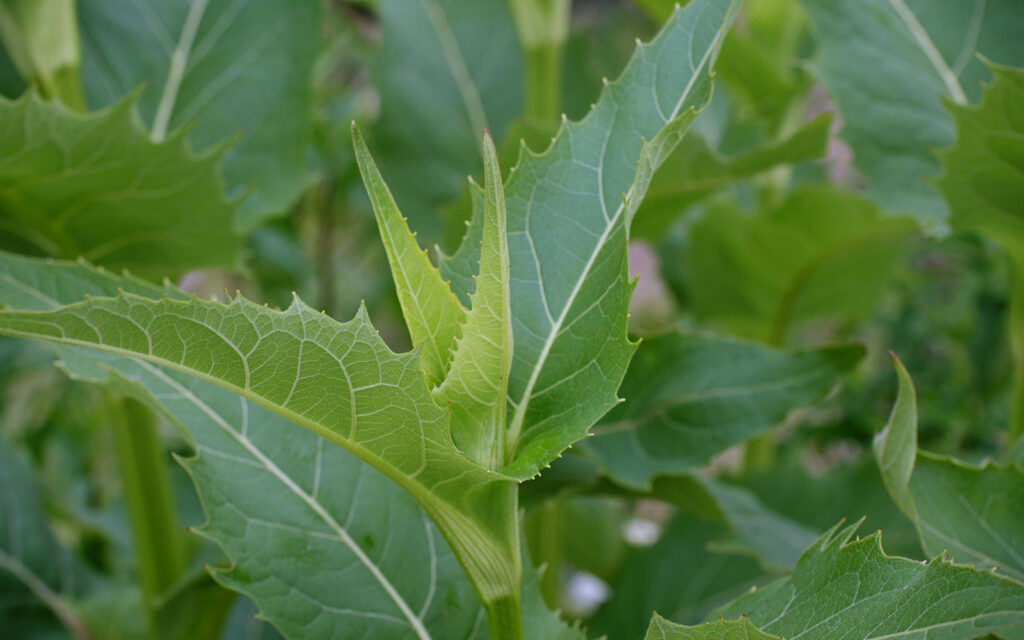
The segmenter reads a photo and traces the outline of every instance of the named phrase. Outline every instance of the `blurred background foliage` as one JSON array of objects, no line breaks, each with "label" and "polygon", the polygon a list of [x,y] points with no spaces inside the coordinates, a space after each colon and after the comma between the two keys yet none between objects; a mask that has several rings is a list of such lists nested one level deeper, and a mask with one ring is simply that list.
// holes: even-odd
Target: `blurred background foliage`
[{"label": "blurred background foliage", "polygon": [[[1000,457],[1008,446],[1013,366],[1009,341],[1010,271],[1004,251],[985,235],[918,223],[874,194],[842,131],[851,117],[830,93],[835,56],[821,45],[829,27],[818,1],[749,0],[721,52],[713,101],[656,176],[634,225],[630,269],[639,275],[630,329],[648,340],[675,332],[721,334],[786,348],[858,341],[868,355],[821,403],[790,413],[773,429],[717,456],[702,468],[715,487],[657,485],[646,493],[607,486],[586,454],[571,451],[522,493],[533,562],[548,565],[542,583],[548,603],[612,638],[638,638],[652,610],[686,624],[790,567],[739,539],[736,516],[782,518],[793,531],[816,535],[842,518],[868,517],[868,527],[884,529],[886,551],[923,559],[913,528],[889,500],[870,454],[872,437],[885,423],[897,389],[888,351],[896,351],[917,380],[921,448],[973,461]],[[396,351],[410,348],[373,216],[352,155],[348,123],[358,121],[403,212],[422,243],[451,254],[465,232],[470,208],[466,176],[481,177],[478,136],[485,127],[499,144],[503,172],[513,167],[521,144],[541,152],[565,116],[577,120],[627,62],[637,38],[649,39],[675,2],[610,0],[332,0],[297,3],[253,0],[241,8],[211,0],[211,21],[223,36],[200,35],[203,58],[189,66],[178,113],[161,113],[160,97],[177,31],[187,19],[188,4],[158,0],[133,8],[103,0],[48,1],[35,17],[29,2],[4,0],[0,93],[14,100],[30,85],[73,110],[92,112],[128,99],[137,125],[155,141],[184,126],[189,149],[218,154],[225,201],[235,210],[235,228],[221,231],[241,244],[230,265],[150,266],[203,297],[238,289],[248,298],[284,308],[294,293],[338,319],[348,319],[362,300],[387,341]],[[109,638],[183,634],[168,624],[155,631],[139,615],[136,555],[110,418],[119,398],[61,374],[42,345],[0,340],[0,428],[5,450],[0,479],[18,491],[2,508],[31,511],[63,555],[54,589],[78,592],[102,584],[81,607],[83,619],[109,622]],[[177,583],[206,582],[218,610],[179,637],[242,638],[274,637],[271,627],[253,619],[253,605],[214,585],[200,567],[221,557],[213,544],[187,537],[188,567]],[[63,637],[62,625],[24,587],[0,570],[0,619],[11,638]],[[205,520],[192,484],[171,456],[189,454],[188,442],[160,417],[154,428],[178,521],[192,527]],[[56,59],[36,46],[39,15],[63,26],[71,52]],[[0,249],[76,259],[25,241],[0,226]],[[1020,64],[1020,50],[1002,55],[994,35],[983,52],[997,62]],[[975,102],[987,70],[971,62],[968,98]],[[245,55],[251,72],[225,77],[223,71]],[[210,77],[230,78],[230,90],[208,91]],[[173,615],[175,603],[166,601],[152,615]],[[25,42],[15,42],[10,25],[21,27]]]}]

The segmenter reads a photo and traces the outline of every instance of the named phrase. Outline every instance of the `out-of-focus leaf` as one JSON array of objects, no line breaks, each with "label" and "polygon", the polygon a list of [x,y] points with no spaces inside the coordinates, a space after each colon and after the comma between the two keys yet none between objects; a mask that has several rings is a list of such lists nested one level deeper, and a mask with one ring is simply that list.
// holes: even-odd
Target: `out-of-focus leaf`
[{"label": "out-of-focus leaf", "polygon": [[950,146],[954,136],[953,120],[942,108],[943,97],[963,105],[979,96],[981,82],[990,76],[976,51],[997,62],[1024,66],[1024,48],[1019,46],[1024,20],[1018,0],[995,0],[951,3],[944,0],[862,0],[847,2],[828,0],[803,0],[819,39],[822,55],[813,68],[835,102],[846,124],[840,135],[851,145],[857,167],[867,180],[869,197],[890,213],[913,215],[928,228],[944,228],[949,211],[937,190],[928,180],[939,174],[939,163],[932,150]]},{"label": "out-of-focus leaf", "polygon": [[746,615],[753,624],[764,632],[787,638],[807,636],[827,640],[839,638],[869,640],[898,637],[975,638],[990,633],[1017,637],[1024,622],[1024,586],[989,572],[956,565],[940,558],[925,563],[884,555],[879,534],[875,533],[863,539],[853,540],[858,523],[840,530],[833,528],[806,551],[792,574],[740,598],[709,616],[733,619]]},{"label": "out-of-focus leaf", "polygon": [[818,117],[781,140],[770,142],[734,156],[724,157],[709,147],[703,137],[688,136],[669,157],[658,171],[638,212],[633,230],[634,236],[657,237],[682,212],[689,206],[717,190],[743,179],[752,177],[778,166],[817,158],[823,155],[828,137],[831,117],[827,115]]},{"label": "out-of-focus leaf", "polygon": [[190,268],[232,266],[239,243],[232,231],[235,209],[223,199],[217,153],[194,156],[180,133],[155,144],[139,128],[132,115],[133,99],[127,98],[102,111],[85,115],[75,114],[58,104],[44,102],[32,91],[13,103],[0,98],[0,118],[5,124],[0,136],[0,248],[72,259],[80,256],[112,268],[127,267],[138,273],[158,278],[177,275]]},{"label": "out-of-focus leaf", "polygon": [[910,376],[897,359],[896,364],[899,380],[899,393],[888,424],[875,440],[875,450],[882,476],[896,504],[917,526],[923,548],[931,556],[945,553],[962,562],[970,562],[986,568],[998,567],[1001,571],[1024,584],[1024,515],[1019,507],[1024,501],[1024,469],[1011,462],[1004,467],[988,462],[979,467],[969,466],[952,458],[932,455],[918,450],[916,442],[917,419],[915,391]]},{"label": "out-of-focus leaf", "polygon": [[429,241],[438,239],[441,226],[435,208],[452,199],[464,188],[466,176],[479,174],[482,161],[480,137],[485,129],[499,141],[509,123],[522,112],[522,55],[506,0],[428,0],[409,2],[402,0],[381,0],[377,5],[382,41],[370,64],[380,96],[381,115],[374,129],[374,154],[412,228]]},{"label": "out-of-focus leaf", "polygon": [[636,489],[648,485],[654,476],[699,467],[727,448],[779,423],[790,411],[820,399],[864,357],[862,346],[842,345],[806,350],[782,351],[750,343],[710,337],[673,334],[644,341],[620,389],[627,401],[613,410],[594,430],[595,436],[580,445],[598,458],[605,471],[617,482]]},{"label": "out-of-focus leaf", "polygon": [[644,640],[783,640],[777,636],[767,634],[759,630],[746,618],[733,621],[719,620],[689,627],[676,624],[663,618],[655,613],[652,619]]},{"label": "out-of-focus leaf", "polygon": [[1020,141],[1024,133],[1024,69],[990,65],[995,77],[994,82],[986,89],[979,107],[973,108],[948,104],[957,128],[956,146],[942,154],[944,173],[938,185],[952,212],[952,224],[957,229],[978,231],[996,240],[1006,251],[1011,263],[1010,340],[1015,369],[1012,411],[1010,429],[1011,441],[1024,433],[1024,206],[1024,145]]},{"label": "out-of-focus leaf", "polygon": [[766,583],[770,579],[753,558],[712,551],[709,547],[725,530],[723,526],[694,518],[690,513],[682,513],[672,517],[656,543],[650,547],[634,549],[626,558],[624,569],[612,584],[613,596],[587,624],[592,633],[622,640],[637,640],[641,637],[653,611],[673,621],[688,624],[697,624],[712,610],[729,602],[754,586]]},{"label": "out-of-focus leaf", "polygon": [[907,239],[913,231],[912,222],[887,218],[873,204],[858,196],[826,187],[809,187],[798,190],[780,206],[752,216],[728,206],[711,207],[692,228],[684,257],[686,290],[692,310],[700,319],[733,333],[783,344],[789,331],[804,321],[825,317],[854,318],[870,312],[883,290],[893,266],[902,257]]},{"label": "out-of-focus leaf", "polygon": [[[82,75],[88,104],[93,108],[106,106],[141,87],[136,108],[153,139],[159,141],[180,127],[189,128],[189,140],[198,150],[237,140],[225,154],[222,166],[232,196],[244,196],[235,225],[246,231],[267,217],[284,212],[314,175],[310,167],[312,115],[312,70],[321,43],[320,4],[316,2],[288,2],[284,0],[199,0],[189,3],[165,0],[136,3],[78,0],[83,49]],[[228,234],[231,226],[222,226],[219,233]]]}]

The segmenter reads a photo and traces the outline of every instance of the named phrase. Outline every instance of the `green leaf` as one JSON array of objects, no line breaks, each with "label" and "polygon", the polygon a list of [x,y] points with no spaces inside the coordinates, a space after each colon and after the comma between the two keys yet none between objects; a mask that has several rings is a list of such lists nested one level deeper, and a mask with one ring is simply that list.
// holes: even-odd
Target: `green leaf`
[{"label": "green leaf", "polygon": [[0,39],[22,79],[35,86],[48,98],[57,99],[74,110],[84,110],[84,100],[79,72],[81,61],[81,51],[76,16],[76,6],[73,0],[7,0],[0,4]]},{"label": "green leaf", "polygon": [[511,270],[514,350],[509,386],[508,474],[522,479],[533,475],[569,445],[584,436],[590,426],[617,402],[615,393],[634,349],[625,334],[630,286],[627,277],[627,229],[655,169],[678,142],[696,113],[708,100],[711,88],[711,65],[739,3],[731,0],[697,0],[675,14],[651,44],[639,46],[619,81],[609,83],[589,115],[579,123],[565,122],[550,148],[540,156],[525,150],[505,185]]},{"label": "green leaf", "polygon": [[179,133],[160,143],[154,143],[140,130],[132,115],[132,98],[125,99],[100,112],[83,115],[70,112],[59,104],[44,102],[32,91],[15,101],[0,100],[0,118],[5,124],[0,143],[0,248],[68,258],[80,257],[112,267],[127,267],[139,273],[157,277],[172,276],[197,267],[232,267],[239,243],[230,230],[233,223],[233,207],[224,200],[217,165],[219,157],[215,152],[194,156]]},{"label": "green leaf", "polygon": [[[447,543],[414,500],[378,472],[308,430],[298,428],[279,415],[215,385],[134,358],[88,354],[101,359],[98,367],[79,369],[80,359],[63,364],[72,375],[109,384],[150,404],[188,430],[197,456],[184,461],[199,491],[208,519],[201,533],[222,546],[232,563],[213,572],[218,581],[251,597],[260,605],[261,614],[290,637],[348,637],[359,629],[374,637],[486,638],[483,611]],[[0,254],[0,303],[17,308],[49,309],[85,294],[103,296],[122,289],[153,298],[166,292],[130,277],[113,276],[82,263],[44,262]],[[522,588],[527,630],[531,638],[566,638],[579,637],[545,610],[536,592],[537,575],[527,570]],[[62,347],[65,358],[78,350]],[[170,297],[185,297],[171,289]]]},{"label": "green leaf", "polygon": [[522,57],[508,3],[504,0],[426,0],[419,2],[382,0],[377,4],[382,43],[369,64],[380,96],[380,117],[374,128],[375,155],[403,210],[412,222],[412,227],[432,241],[439,237],[440,221],[434,210],[460,193],[469,174],[479,174],[482,156],[479,138],[486,128],[495,139],[501,140],[509,123],[521,114],[523,70]]},{"label": "green leaf", "polygon": [[989,572],[956,565],[940,558],[925,563],[884,555],[879,532],[862,539],[852,540],[859,523],[842,529],[833,528],[804,553],[792,575],[742,597],[711,615],[734,619],[743,614],[763,632],[789,638],[805,636],[825,640],[836,638],[867,640],[898,637],[973,638],[990,633],[1015,637],[1024,623],[1024,586]]},{"label": "green leaf", "polygon": [[692,624],[699,622],[711,611],[769,579],[753,558],[714,552],[707,548],[724,530],[723,526],[693,518],[691,514],[683,513],[672,517],[656,543],[650,547],[635,549],[628,555],[621,575],[612,584],[613,598],[598,611],[588,625],[593,633],[621,640],[637,640],[641,636],[653,610],[674,621]]},{"label": "green leaf", "polygon": [[116,298],[95,298],[48,312],[0,311],[0,332],[73,346],[87,346],[116,355],[127,356],[215,383],[275,412],[348,449],[392,479],[416,499],[456,547],[485,602],[518,597],[518,549],[514,546],[515,484],[469,461],[451,444],[447,413],[434,404],[419,368],[418,353],[395,354],[386,347],[361,309],[354,319],[342,325],[297,300],[284,312],[258,306],[239,297],[229,305],[195,300],[153,299],[123,292]]},{"label": "green leaf", "polygon": [[87,640],[90,636],[81,617],[71,604],[72,599],[82,592],[87,577],[66,550],[61,547],[53,536],[43,510],[42,496],[26,461],[0,440],[0,610],[4,612],[4,633],[27,638],[50,622],[35,609],[41,602],[75,639]]},{"label": "green leaf", "polygon": [[733,621],[719,620],[689,627],[682,626],[665,619],[655,613],[645,636],[645,640],[781,640],[780,638],[762,632],[746,617]]},{"label": "green leaf", "polygon": [[924,551],[931,556],[946,553],[962,562],[969,562],[988,568],[995,568],[1024,583],[1024,518],[1018,506],[1024,503],[1024,470],[1014,462],[1001,466],[988,461],[978,467],[968,465],[952,458],[930,454],[917,449],[916,435],[917,429],[916,395],[909,375],[897,359],[896,366],[900,381],[899,393],[888,425],[876,438],[876,455],[883,478],[898,507],[916,524]]},{"label": "green leaf", "polygon": [[693,309],[700,319],[735,334],[783,344],[790,331],[802,322],[823,317],[853,318],[872,310],[914,227],[911,222],[886,218],[881,211],[860,196],[826,187],[807,187],[794,192],[781,206],[752,216],[730,207],[714,207],[692,228],[684,259],[687,291]]},{"label": "green leaf", "polygon": [[424,251],[419,248],[414,234],[410,231],[368,150],[358,129],[353,122],[352,132],[356,158],[374,210],[383,243],[387,254],[401,307],[413,344],[422,345],[421,364],[431,386],[436,386],[444,380],[458,328],[465,321],[466,313]]},{"label": "green leaf", "polygon": [[450,404],[452,436],[459,449],[471,459],[490,469],[500,469],[507,462],[505,436],[508,376],[512,348],[511,317],[509,295],[509,257],[506,234],[506,212],[501,175],[493,142],[485,132],[484,139],[485,179],[485,199],[480,264],[471,308],[461,329],[462,334],[455,344],[450,373],[433,395],[438,402]]},{"label": "green leaf", "polygon": [[778,166],[819,158],[824,154],[831,122],[830,115],[822,115],[801,127],[785,138],[769,142],[733,156],[724,157],[715,150],[700,136],[688,136],[669,157],[655,175],[639,212],[633,229],[634,235],[655,238],[659,236],[682,211],[715,191],[744,179],[753,177]]},{"label": "green leaf", "polygon": [[782,421],[789,411],[819,400],[864,357],[862,346],[842,345],[814,349],[783,351],[750,343],[709,337],[671,334],[643,342],[620,391],[628,399],[594,429],[595,436],[580,446],[597,457],[605,471],[617,482],[638,489],[648,486],[656,474],[667,474],[701,466],[717,454]]},{"label": "green leaf", "polygon": [[1020,205],[1024,196],[1024,149],[1019,141],[1024,134],[1024,70],[990,64],[995,80],[986,90],[979,107],[971,108],[947,104],[957,127],[957,145],[941,155],[945,175],[937,183],[952,212],[951,222],[956,229],[977,231],[994,239],[1004,248],[1011,262],[1010,340],[1015,369],[1012,413],[1010,429],[1011,441],[1024,433],[1024,214]]},{"label": "green leaf", "polygon": [[1017,0],[948,3],[941,0],[861,0],[857,2],[834,2],[830,0],[803,0],[821,44],[821,58],[813,69],[838,107],[845,123],[841,135],[853,149],[856,165],[867,181],[868,195],[884,209],[897,214],[910,214],[929,227],[942,227],[948,215],[947,207],[929,179],[938,175],[939,164],[931,150],[950,146],[953,141],[953,121],[942,107],[942,97],[963,105],[978,95],[981,83],[989,74],[975,55],[975,50],[999,62],[1024,65],[1018,34],[1023,24]]},{"label": "green leaf", "polygon": [[[95,108],[114,103],[139,87],[138,112],[154,140],[160,140],[183,125],[190,128],[189,140],[199,149],[216,146],[231,138],[238,142],[225,154],[222,167],[232,195],[248,195],[240,206],[236,227],[247,230],[268,216],[283,213],[313,177],[309,164],[312,117],[312,70],[321,42],[320,6],[315,2],[290,3],[284,0],[251,0],[247,2],[204,0],[185,4],[168,0],[119,6],[102,0],[78,0],[83,46],[82,77],[89,106]],[[221,226],[221,234],[231,227]]]}]

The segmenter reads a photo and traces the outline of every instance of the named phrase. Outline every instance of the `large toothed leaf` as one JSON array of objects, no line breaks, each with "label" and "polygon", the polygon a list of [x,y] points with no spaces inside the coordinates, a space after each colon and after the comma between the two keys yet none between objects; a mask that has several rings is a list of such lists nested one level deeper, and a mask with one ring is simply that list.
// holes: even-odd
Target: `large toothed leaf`
[{"label": "large toothed leaf", "polygon": [[654,476],[699,467],[722,451],[780,422],[792,410],[820,399],[863,358],[863,348],[855,345],[840,345],[814,349],[782,351],[750,343],[710,337],[672,334],[643,342],[620,391],[627,400],[613,411],[594,429],[595,436],[580,445],[597,457],[607,473],[618,482],[633,488],[647,487]]},{"label": "large toothed leaf", "polygon": [[440,219],[435,208],[453,199],[465,187],[467,175],[479,175],[481,166],[480,137],[485,129],[500,141],[509,123],[522,113],[522,57],[508,2],[501,0],[383,0],[376,4],[380,27],[380,45],[369,62],[380,97],[380,117],[374,128],[374,152],[384,174],[413,227],[433,241],[440,235]]},{"label": "large toothed leaf", "polygon": [[884,555],[879,532],[862,539],[851,540],[859,525],[855,524],[837,532],[833,528],[804,553],[792,575],[742,597],[711,615],[732,620],[745,614],[760,631],[787,638],[866,640],[901,638],[957,639],[982,637],[990,633],[999,636],[1018,637],[1024,624],[1024,586],[995,573],[956,565],[940,558],[925,563]]},{"label": "large toothed leaf", "polygon": [[976,52],[998,62],[1024,66],[1024,50],[1018,45],[1024,22],[1017,0],[978,0],[949,3],[944,0],[859,0],[855,2],[835,2],[831,0],[802,0],[819,38],[821,56],[814,69],[838,107],[846,123],[840,135],[851,145],[856,165],[867,181],[869,196],[889,212],[912,215],[933,227],[944,223],[949,210],[930,180],[939,174],[939,163],[932,150],[950,146],[953,141],[953,119],[943,110],[943,97],[960,104],[975,100],[988,73]]},{"label": "large toothed leaf", "polygon": [[609,84],[588,116],[579,123],[565,123],[549,149],[540,157],[525,151],[506,184],[514,347],[509,386],[509,474],[528,478],[585,433],[587,429],[617,401],[615,393],[634,348],[625,335],[630,288],[626,267],[627,228],[653,172],[682,136],[697,110],[707,102],[711,89],[711,65],[739,3],[731,0],[699,0],[678,11],[651,44],[639,46],[619,81]]},{"label": "large toothed leaf", "polygon": [[14,102],[0,99],[0,187],[0,249],[70,258],[82,257],[112,267],[128,267],[139,273],[165,278],[195,267],[232,266],[238,243],[232,232],[234,209],[223,198],[216,155],[195,156],[178,134],[158,144],[151,141],[132,118],[132,99],[125,99],[100,112],[78,115],[57,104],[45,102],[31,91]]},{"label": "large toothed leaf", "polygon": [[1020,141],[1024,133],[1024,70],[991,64],[995,80],[987,89],[977,109],[947,104],[958,128],[956,146],[942,154],[944,174],[938,185],[951,209],[953,228],[980,232],[992,238],[1004,248],[1011,263],[1011,306],[1009,324],[1011,346],[1015,369],[1015,376],[1010,431],[1011,441],[1024,433],[1024,206],[1024,146]]},{"label": "large toothed leaf", "polygon": [[749,619],[743,618],[733,621],[719,620],[695,626],[684,626],[672,622],[655,613],[645,636],[644,640],[782,640],[777,636],[769,635],[757,629]]},{"label": "large toothed leaf", "polygon": [[1024,515],[1019,507],[1024,503],[1024,470],[1013,461],[1002,467],[989,461],[980,466],[971,466],[952,458],[930,454],[917,449],[917,414],[915,390],[909,375],[897,359],[896,363],[899,379],[899,392],[889,423],[876,439],[875,451],[882,477],[894,500],[907,517],[915,523],[925,552],[931,556],[947,553],[958,561],[987,568],[998,567],[999,571],[1024,583]]},{"label": "large toothed leaf", "polygon": [[321,43],[320,6],[315,2],[290,3],[285,0],[199,0],[191,3],[163,0],[134,3],[113,3],[102,0],[82,0],[77,3],[83,50],[82,75],[87,101],[93,109],[116,102],[124,95],[141,87],[137,112],[155,141],[184,125],[190,128],[189,139],[197,150],[236,139],[224,158],[223,170],[233,196],[247,196],[239,207],[238,226],[246,230],[267,216],[282,213],[313,178],[309,160],[312,128],[312,71]]},{"label": "large toothed leaf", "polygon": [[512,485],[465,458],[450,441],[447,414],[435,404],[420,371],[417,353],[395,354],[384,344],[362,311],[348,323],[339,323],[297,301],[283,313],[236,298],[230,305],[166,298],[157,300],[125,292],[116,298],[95,298],[47,312],[0,312],[0,333],[36,338],[70,346],[91,347],[113,354],[132,357],[217,384],[275,412],[344,447],[391,478],[418,501],[454,545],[460,545],[461,559],[478,571],[476,584],[483,599],[497,597],[519,582],[516,550],[511,539],[514,497]]},{"label": "large toothed leaf", "polygon": [[506,233],[506,212],[502,181],[495,148],[489,135],[484,135],[485,197],[480,260],[472,306],[461,329],[447,378],[436,391],[435,398],[442,403],[450,403],[452,435],[457,446],[471,459],[490,469],[500,469],[506,462],[506,421],[508,374],[512,349],[511,317],[509,295],[509,257]]},{"label": "large toothed leaf", "polygon": [[777,207],[752,215],[727,205],[713,207],[692,228],[684,257],[685,285],[691,306],[700,319],[734,334],[784,344],[790,331],[804,322],[822,318],[852,319],[870,311],[876,304],[893,269],[903,252],[914,227],[911,221],[890,219],[863,197],[826,187],[810,187],[797,190]]},{"label": "large toothed leaf", "polygon": [[353,123],[352,132],[356,158],[374,210],[383,243],[387,254],[401,307],[413,344],[422,345],[421,363],[431,385],[436,386],[444,379],[458,327],[465,319],[465,313],[459,301],[420,247],[405,221],[369,152],[358,129]]},{"label": "large toothed leaf", "polygon": [[[326,440],[264,408],[215,385],[134,358],[85,353],[76,348],[60,347],[65,369],[75,376],[106,383],[146,401],[187,430],[197,455],[184,461],[196,484],[209,520],[200,533],[222,545],[231,564],[214,570],[218,581],[255,599],[265,617],[289,637],[346,638],[360,634],[377,638],[487,638],[484,612],[445,539],[411,497],[378,472]],[[79,298],[83,294],[105,297],[122,289],[155,298],[164,294],[185,297],[129,277],[113,276],[82,263],[44,262],[0,254],[0,304],[19,309],[48,309]],[[523,584],[523,602],[532,638],[577,637],[546,611],[536,592],[536,577],[528,573]],[[100,359],[99,367],[79,367],[86,360]]]}]

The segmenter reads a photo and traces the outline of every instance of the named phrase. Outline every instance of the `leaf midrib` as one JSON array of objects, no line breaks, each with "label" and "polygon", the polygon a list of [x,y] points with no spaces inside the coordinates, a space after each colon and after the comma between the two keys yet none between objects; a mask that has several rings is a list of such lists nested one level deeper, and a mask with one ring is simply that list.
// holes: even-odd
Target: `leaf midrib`
[{"label": "leaf midrib", "polygon": [[949,92],[953,100],[960,105],[968,103],[966,97],[960,85],[957,77],[945,61],[929,35],[903,0],[889,0],[890,5],[904,23],[914,40],[926,56],[930,62]]},{"label": "leaf midrib", "polygon": [[172,54],[167,78],[155,114],[150,137],[156,142],[162,141],[166,136],[168,127],[180,87],[184,78],[187,63],[199,26],[210,0],[195,0],[190,7],[175,49]]}]

